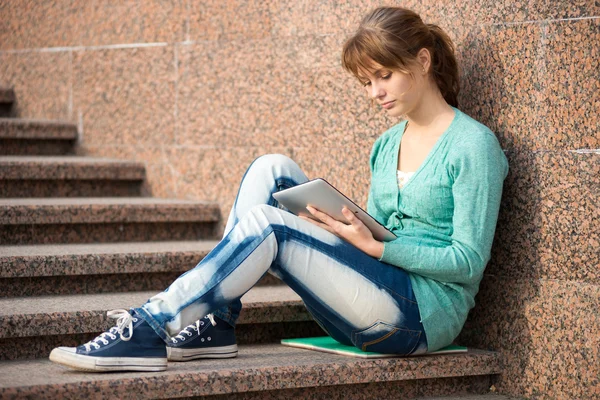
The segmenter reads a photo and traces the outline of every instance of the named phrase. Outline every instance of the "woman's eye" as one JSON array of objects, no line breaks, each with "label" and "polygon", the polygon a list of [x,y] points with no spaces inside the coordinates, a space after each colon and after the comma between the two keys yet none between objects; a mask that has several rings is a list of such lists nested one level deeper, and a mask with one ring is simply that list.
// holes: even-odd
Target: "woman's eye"
[{"label": "woman's eye", "polygon": [[361,82],[362,86],[365,87],[369,86],[371,84],[370,80],[369,82]]},{"label": "woman's eye", "polygon": [[386,74],[381,76],[381,78],[385,80],[389,79],[392,75],[391,71],[390,73]]}]

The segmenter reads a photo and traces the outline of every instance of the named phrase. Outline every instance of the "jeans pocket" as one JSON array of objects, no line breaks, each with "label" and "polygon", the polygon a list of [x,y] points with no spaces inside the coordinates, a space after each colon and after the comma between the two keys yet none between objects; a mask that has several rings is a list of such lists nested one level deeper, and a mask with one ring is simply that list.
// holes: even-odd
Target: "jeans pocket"
[{"label": "jeans pocket", "polygon": [[419,344],[422,332],[418,330],[412,330],[392,325],[382,321],[378,321],[364,330],[356,330],[352,332],[352,341],[354,345],[363,351],[377,352],[388,354],[409,355],[413,353]]}]

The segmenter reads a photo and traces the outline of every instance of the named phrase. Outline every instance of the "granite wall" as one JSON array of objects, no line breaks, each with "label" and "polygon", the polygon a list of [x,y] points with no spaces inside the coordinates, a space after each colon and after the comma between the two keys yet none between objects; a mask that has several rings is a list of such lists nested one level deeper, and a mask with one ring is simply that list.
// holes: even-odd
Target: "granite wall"
[{"label": "granite wall", "polygon": [[[290,0],[275,1],[111,0],[66,0],[50,2],[18,0],[0,2],[0,82],[14,86],[18,100],[17,109],[19,116],[67,120],[79,124],[81,154],[139,160],[146,163],[149,187],[154,196],[213,200],[221,203],[223,214],[231,207],[244,169],[255,157],[272,151],[290,155],[313,177],[326,177],[361,204],[366,204],[369,150],[376,137],[394,122],[369,103],[358,84],[340,68],[339,55],[342,44],[366,10],[382,3],[372,1]],[[491,127],[497,134],[510,160],[511,171],[507,181],[493,255],[475,308],[459,340],[465,344],[502,351],[506,358],[506,371],[495,384],[499,392],[532,398],[589,399],[600,397],[599,367],[600,329],[599,227],[600,149],[600,2],[591,0],[510,2],[506,1],[413,0],[395,3],[418,10],[426,21],[440,24],[455,41],[462,70],[461,109]]]}]

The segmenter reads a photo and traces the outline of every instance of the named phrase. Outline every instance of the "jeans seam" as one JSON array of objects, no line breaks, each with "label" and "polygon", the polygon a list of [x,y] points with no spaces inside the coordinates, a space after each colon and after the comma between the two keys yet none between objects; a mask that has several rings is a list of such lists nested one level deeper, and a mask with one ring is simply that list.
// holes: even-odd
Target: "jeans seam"
[{"label": "jeans seam", "polygon": [[[238,264],[236,268],[234,268],[217,283],[217,284],[207,291],[201,296],[204,296],[216,289],[219,284],[229,276],[250,256],[252,252],[248,253]],[[256,247],[263,243],[270,234],[274,231],[271,225],[271,231],[262,238]],[[179,309],[182,310],[188,307],[199,299],[197,298],[193,301],[189,302]],[[173,317],[166,321],[166,323],[173,321],[182,311],[178,311]],[[230,310],[228,310],[228,317],[231,318],[230,314]]]}]

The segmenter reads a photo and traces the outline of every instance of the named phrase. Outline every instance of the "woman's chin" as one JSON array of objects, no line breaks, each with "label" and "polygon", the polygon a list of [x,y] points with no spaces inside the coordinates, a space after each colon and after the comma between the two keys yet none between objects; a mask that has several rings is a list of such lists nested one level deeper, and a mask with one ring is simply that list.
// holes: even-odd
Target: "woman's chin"
[{"label": "woman's chin", "polygon": [[387,116],[394,117],[399,117],[405,115],[404,110],[399,107],[394,107],[394,108],[387,110],[386,111]]}]

